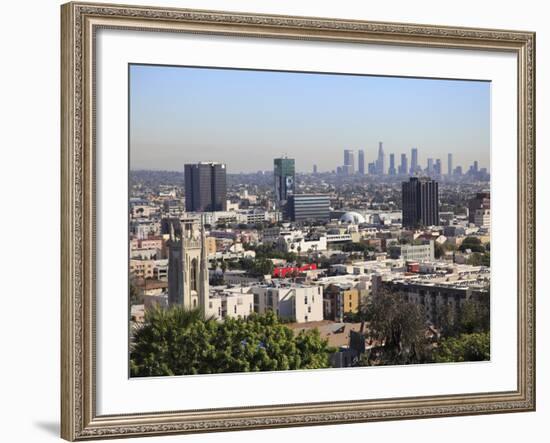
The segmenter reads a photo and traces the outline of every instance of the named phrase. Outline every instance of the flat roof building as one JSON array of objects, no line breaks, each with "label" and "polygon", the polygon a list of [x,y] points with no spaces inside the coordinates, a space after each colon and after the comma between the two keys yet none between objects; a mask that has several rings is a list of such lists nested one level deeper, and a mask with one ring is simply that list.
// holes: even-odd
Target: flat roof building
[{"label": "flat roof building", "polygon": [[328,194],[297,194],[289,196],[287,208],[288,218],[293,221],[327,221],[330,217],[330,200]]},{"label": "flat roof building", "polygon": [[201,162],[197,164],[186,164],[184,169],[185,183],[185,206],[186,212],[204,212],[225,211],[227,204],[227,194],[226,167],[224,163],[208,162]]}]

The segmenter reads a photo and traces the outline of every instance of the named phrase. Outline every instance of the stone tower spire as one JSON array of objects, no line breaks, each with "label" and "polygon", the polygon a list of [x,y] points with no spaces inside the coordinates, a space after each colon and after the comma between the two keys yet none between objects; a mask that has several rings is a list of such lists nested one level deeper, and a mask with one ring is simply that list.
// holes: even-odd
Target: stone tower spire
[{"label": "stone tower spire", "polygon": [[202,314],[206,315],[207,304],[209,301],[209,284],[208,261],[208,253],[206,245],[206,236],[204,222],[204,214],[201,217],[201,242],[200,265],[199,278],[200,282],[199,287],[199,304]]},{"label": "stone tower spire", "polygon": [[169,220],[170,232],[170,241],[175,241],[174,223],[172,220]]}]

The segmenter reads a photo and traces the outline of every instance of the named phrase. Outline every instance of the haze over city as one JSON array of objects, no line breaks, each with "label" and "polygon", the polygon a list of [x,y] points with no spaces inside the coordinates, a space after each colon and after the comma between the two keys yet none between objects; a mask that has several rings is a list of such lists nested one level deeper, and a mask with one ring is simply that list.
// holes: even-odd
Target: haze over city
[{"label": "haze over city", "polygon": [[130,375],[139,377],[464,362],[490,360],[491,252],[490,83],[486,82],[143,66],[130,66],[130,102],[129,245]]},{"label": "haze over city", "polygon": [[132,65],[130,71],[130,169],[172,170],[183,171],[184,164],[205,160],[216,160],[226,162],[229,173],[250,172],[272,169],[272,159],[286,153],[295,158],[297,172],[310,172],[314,163],[320,172],[335,170],[342,162],[343,149],[365,150],[366,163],[376,160],[379,141],[383,141],[386,154],[394,153],[397,160],[402,152],[410,156],[411,147],[417,147],[419,164],[425,165],[428,158],[440,158],[446,170],[447,153],[452,153],[454,164],[466,168],[477,159],[480,167],[490,168],[490,82],[475,81],[422,79],[332,74],[321,74],[156,66]]}]

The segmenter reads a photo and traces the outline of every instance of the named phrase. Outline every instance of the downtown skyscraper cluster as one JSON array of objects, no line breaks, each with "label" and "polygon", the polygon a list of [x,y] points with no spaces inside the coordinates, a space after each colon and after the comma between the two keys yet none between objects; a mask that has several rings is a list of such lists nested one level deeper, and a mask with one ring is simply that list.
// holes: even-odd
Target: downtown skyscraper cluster
[{"label": "downtown skyscraper cluster", "polygon": [[356,157],[354,149],[345,149],[343,152],[343,165],[336,168],[336,174],[346,176],[361,175],[386,176],[426,176],[434,178],[441,178],[445,176],[449,179],[459,179],[464,175],[470,178],[481,181],[485,181],[489,180],[489,174],[487,168],[480,168],[477,159],[469,168],[464,174],[462,166],[454,166],[453,153],[447,153],[447,166],[446,171],[440,158],[427,157],[425,167],[422,167],[419,161],[419,150],[415,147],[411,148],[410,155],[410,164],[407,153],[401,153],[398,160],[395,153],[389,153],[389,162],[386,162],[386,154],[384,150],[383,142],[379,142],[376,159],[372,162],[366,163],[366,153],[365,149],[358,149]]}]

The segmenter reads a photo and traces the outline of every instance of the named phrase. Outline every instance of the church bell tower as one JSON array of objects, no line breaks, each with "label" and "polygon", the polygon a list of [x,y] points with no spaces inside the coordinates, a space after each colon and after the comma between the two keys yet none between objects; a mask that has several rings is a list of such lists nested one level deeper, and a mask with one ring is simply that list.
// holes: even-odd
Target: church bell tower
[{"label": "church bell tower", "polygon": [[187,218],[179,220],[170,220],[169,258],[168,279],[168,298],[170,306],[181,305],[188,309],[200,309],[203,315],[206,311],[209,295],[208,257],[206,247],[206,235],[203,221]]}]

